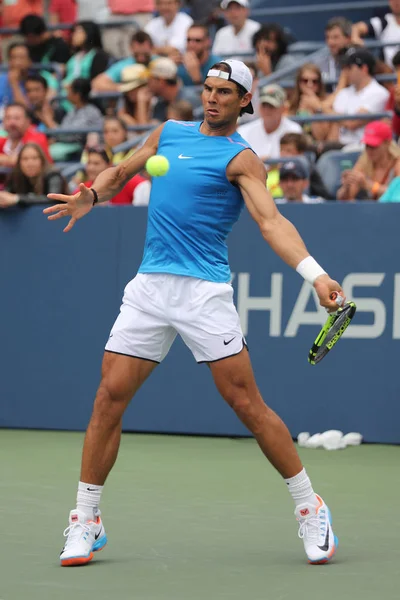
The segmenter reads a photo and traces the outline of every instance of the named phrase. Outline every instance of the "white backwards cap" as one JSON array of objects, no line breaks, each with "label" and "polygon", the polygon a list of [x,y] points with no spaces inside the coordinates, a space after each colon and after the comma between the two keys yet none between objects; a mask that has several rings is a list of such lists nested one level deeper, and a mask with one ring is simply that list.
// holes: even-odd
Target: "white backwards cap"
[{"label": "white backwards cap", "polygon": [[[229,67],[229,72],[222,71],[218,69],[210,69],[207,74],[207,77],[217,77],[234,82],[244,88],[247,92],[251,92],[252,89],[253,79],[251,72],[247,66],[241,61],[234,59],[228,59],[220,62]],[[254,109],[251,102],[242,111],[252,114],[254,113]]]}]

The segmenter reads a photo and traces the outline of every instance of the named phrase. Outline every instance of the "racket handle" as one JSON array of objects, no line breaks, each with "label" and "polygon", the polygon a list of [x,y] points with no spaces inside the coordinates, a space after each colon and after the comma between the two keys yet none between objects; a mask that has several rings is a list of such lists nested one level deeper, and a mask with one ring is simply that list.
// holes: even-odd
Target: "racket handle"
[{"label": "racket handle", "polygon": [[338,292],[333,292],[330,294],[330,298],[333,302],[334,300],[338,306],[341,307],[344,303],[344,297]]}]

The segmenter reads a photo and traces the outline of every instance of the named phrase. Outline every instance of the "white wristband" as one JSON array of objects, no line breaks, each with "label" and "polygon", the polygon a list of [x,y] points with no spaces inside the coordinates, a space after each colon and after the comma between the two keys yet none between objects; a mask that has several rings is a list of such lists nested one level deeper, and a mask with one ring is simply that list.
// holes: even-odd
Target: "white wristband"
[{"label": "white wristband", "polygon": [[304,259],[297,265],[296,270],[305,280],[312,284],[313,284],[317,277],[326,273],[318,263],[317,263],[312,256],[309,256]]}]

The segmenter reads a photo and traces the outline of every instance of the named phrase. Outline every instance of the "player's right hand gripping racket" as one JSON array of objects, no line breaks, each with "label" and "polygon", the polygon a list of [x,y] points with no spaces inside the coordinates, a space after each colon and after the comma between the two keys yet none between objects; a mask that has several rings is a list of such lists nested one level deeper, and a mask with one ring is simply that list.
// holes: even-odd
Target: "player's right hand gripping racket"
[{"label": "player's right hand gripping racket", "polygon": [[348,302],[341,306],[343,302],[343,297],[336,292],[332,292],[331,299],[336,301],[339,306],[338,310],[334,313],[330,314],[309,352],[308,360],[310,364],[315,365],[321,361],[335,345],[339,340],[350,323],[356,312],[356,306],[354,302]]}]

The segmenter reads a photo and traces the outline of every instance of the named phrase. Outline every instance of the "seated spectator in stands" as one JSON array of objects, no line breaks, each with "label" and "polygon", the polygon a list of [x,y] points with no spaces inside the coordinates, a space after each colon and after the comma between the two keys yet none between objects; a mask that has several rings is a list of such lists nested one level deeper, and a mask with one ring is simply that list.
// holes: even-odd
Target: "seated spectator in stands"
[{"label": "seated spectator in stands", "polygon": [[57,105],[53,106],[48,99],[48,84],[45,78],[38,74],[33,74],[28,76],[25,82],[25,88],[26,98],[28,102],[28,107],[31,117],[32,124],[37,127],[38,131],[47,131],[50,122],[59,125],[67,112],[61,106]]},{"label": "seated spectator in stands", "polygon": [[195,108],[201,105],[200,95],[195,93],[191,88],[184,88],[178,79],[177,74],[177,66],[172,60],[166,57],[160,57],[151,62],[149,69],[150,73],[148,84],[150,92],[156,97],[156,101],[152,109],[152,118],[157,121],[164,122],[167,118],[167,114],[168,106],[172,103],[182,99],[189,101],[192,105]]},{"label": "seated spectator in stands", "polygon": [[34,63],[57,63],[64,64],[70,59],[70,51],[67,43],[62,38],[53,36],[47,29],[46,23],[41,16],[30,14],[23,18],[20,24],[20,33],[24,38],[29,48],[30,57]]},{"label": "seated spectator in stands", "polygon": [[[383,43],[388,43],[399,42],[400,38],[400,0],[389,0],[389,4],[391,11],[382,17],[373,17],[367,22],[358,22],[353,25],[352,30],[352,40],[354,44],[363,45],[363,40],[361,39],[365,36],[375,38]],[[393,57],[399,49],[399,46],[388,46],[383,49],[384,58],[386,63],[391,66]]]},{"label": "seated spectator in stands", "polygon": [[253,82],[251,91],[252,95],[252,100],[251,102],[254,110],[254,114],[245,113],[240,116],[238,120],[238,126],[251,121],[260,117],[260,112],[259,108],[260,106],[259,95],[259,81],[257,73],[256,65],[254,62],[250,62],[246,61],[245,63],[251,72],[253,78]]},{"label": "seated spectator in stands", "polygon": [[144,29],[151,37],[155,47],[156,54],[167,56],[175,59],[179,54],[185,52],[186,44],[187,31],[194,21],[189,15],[180,11],[180,0],[156,0],[156,6],[159,16],[153,18],[147,24]]},{"label": "seated spectator in stands", "polygon": [[178,75],[185,86],[198,85],[202,85],[211,66],[222,59],[215,55],[210,53],[210,48],[211,42],[207,26],[199,24],[192,24],[188,30],[187,35],[186,51],[181,58],[181,63],[178,68]]},{"label": "seated spectator in stands", "polygon": [[[138,174],[128,181],[124,187],[108,204],[120,205],[133,204],[136,206],[148,204],[149,196],[149,183],[147,179]],[[104,149],[100,148],[95,149],[93,148],[88,150],[88,161],[86,165],[86,175],[88,179],[84,183],[85,186],[90,188],[98,175],[111,166],[109,160],[108,156]]]},{"label": "seated spectator in stands", "polygon": [[[329,50],[329,55],[319,60],[314,61],[321,69],[323,81],[326,81],[339,79],[341,71],[341,65],[338,59],[340,51],[348,48],[351,44],[352,23],[344,17],[334,17],[327,22],[325,29],[325,38],[326,44]],[[330,89],[334,89],[336,85],[330,85]]]},{"label": "seated spectator in stands", "polygon": [[[102,129],[103,123],[103,116],[97,106],[93,105],[90,100],[90,93],[91,89],[89,79],[77,78],[71,82],[67,88],[67,99],[73,106],[73,110],[67,113],[59,126],[53,119],[49,118],[48,123],[49,128],[72,129],[86,129],[91,128],[94,130]],[[86,134],[72,133],[66,133],[61,135],[56,142],[52,143],[50,147],[50,152],[55,161],[64,160],[81,151],[82,146],[85,144]]]},{"label": "seated spectator in stands", "polygon": [[110,57],[103,49],[100,29],[96,22],[89,21],[82,21],[74,24],[71,34],[71,45],[72,55],[66,64],[66,73],[63,82],[64,86],[79,77],[92,80],[107,69],[110,61]]},{"label": "seated spectator in stands", "polygon": [[126,125],[122,120],[117,117],[110,117],[105,117],[103,127],[103,133],[104,147],[110,161],[114,165],[116,165],[129,156],[131,149],[124,152],[113,153],[111,149],[127,141],[128,137],[128,133]]},{"label": "seated spectator in stands", "polygon": [[1,26],[9,28],[18,29],[21,21],[24,17],[30,14],[43,15],[44,9],[44,4],[43,0],[3,0],[1,3],[1,17],[2,21]]},{"label": "seated spectator in stands", "polygon": [[[350,85],[339,92],[336,96],[333,103],[333,111],[338,114],[346,114],[350,115],[354,114],[383,112],[390,93],[373,78],[375,60],[371,53],[364,49],[349,48],[345,56],[344,69],[347,73],[348,81]],[[347,120],[341,122],[341,126],[339,132],[339,142],[343,144],[355,144],[360,143],[363,136],[366,121],[356,120]]]},{"label": "seated spectator in stands", "polygon": [[133,34],[138,28],[143,29],[146,24],[152,19],[155,8],[155,4],[154,0],[106,0],[106,16],[101,19],[101,22],[105,22],[108,26],[103,29],[103,41],[105,49],[112,55],[118,58],[123,58],[129,55],[130,51],[130,42]]},{"label": "seated spectator in stands", "polygon": [[[32,67],[32,63],[26,43],[16,42],[9,46],[8,51],[8,72],[0,74],[0,105],[6,105],[15,102],[28,106],[25,87],[27,79],[32,73],[38,73]],[[39,73],[46,79],[48,92],[49,97],[55,94],[58,87],[56,79],[46,71],[43,70]]]},{"label": "seated spectator in stands", "polygon": [[149,73],[148,69],[143,65],[136,64],[126,67],[122,73],[122,82],[119,87],[119,91],[123,93],[123,97],[119,103],[118,116],[126,125],[144,125],[150,122],[151,111],[150,107],[151,105],[152,95],[147,85],[148,81]]},{"label": "seated spectator in stands", "polygon": [[[324,102],[326,98],[326,94],[321,72],[318,66],[312,63],[306,63],[298,70],[296,78],[295,87],[290,98],[288,110],[288,115],[297,115],[304,116],[324,113]],[[309,137],[311,142],[317,141],[318,142],[336,138],[337,128],[332,128],[332,123],[326,122],[315,122],[303,124],[303,130]]]},{"label": "seated spectator in stands", "polygon": [[151,37],[145,31],[138,31],[133,35],[131,44],[132,56],[117,62],[107,69],[107,71],[97,76],[92,82],[92,87],[93,91],[119,91],[119,85],[122,81],[122,73],[125,68],[137,64],[148,66],[153,59],[156,58]]},{"label": "seated spectator in stands", "polygon": [[183,100],[179,100],[172,103],[168,106],[167,113],[167,120],[186,121],[194,121],[193,112],[193,108],[190,102]]},{"label": "seated spectator in stands", "polygon": [[279,158],[280,154],[280,141],[283,135],[290,132],[297,133],[302,133],[301,126],[282,115],[285,109],[286,93],[278,84],[270,84],[261,88],[260,93],[260,110],[261,118],[255,120],[240,126],[238,132],[250,145],[254,151],[264,160],[271,158]]},{"label": "seated spectator in stands", "polygon": [[248,0],[222,0],[221,7],[224,12],[223,14],[229,25],[221,28],[216,33],[212,50],[213,54],[221,56],[225,58],[229,56],[235,56],[236,53],[252,52],[253,48],[252,40],[255,33],[259,30],[261,25],[257,22],[248,18],[249,14],[249,4]]},{"label": "seated spectator in stands", "polygon": [[310,197],[305,193],[309,185],[309,175],[305,167],[301,162],[295,161],[291,161],[283,164],[280,168],[280,183],[283,193],[283,197],[275,199],[277,204],[292,203],[299,203],[312,204],[324,202],[324,199],[319,197]]},{"label": "seated spectator in stands", "polygon": [[387,203],[400,202],[400,177],[395,177],[389,185],[387,189],[379,199],[378,201],[381,203]]},{"label": "seated spectator in stands", "polygon": [[[395,136],[398,137],[400,136],[400,86],[398,82],[396,85],[392,87],[389,91],[390,95],[386,104],[385,110],[389,111],[393,111],[392,125],[392,129]],[[393,66],[395,70],[396,74],[399,80],[400,74],[400,50],[394,56],[392,60]]]},{"label": "seated spectator in stands", "polygon": [[342,185],[337,192],[337,198],[341,200],[351,200],[358,199],[377,200],[386,190],[391,181],[396,177],[400,176],[400,148],[392,139],[391,127],[383,121],[375,121],[369,123],[365,128],[364,135],[362,140],[365,145],[365,149],[352,169],[342,172]]},{"label": "seated spectator in stands", "polygon": [[17,162],[17,158],[20,151],[25,144],[32,142],[40,146],[48,159],[51,163],[51,158],[49,152],[47,139],[45,135],[37,130],[32,124],[26,107],[21,104],[15,103],[7,106],[4,113],[3,128],[7,133],[7,137],[0,137],[0,166],[15,166]]},{"label": "seated spectator in stands", "polygon": [[64,194],[68,193],[66,182],[60,173],[51,167],[42,148],[38,145],[34,143],[26,143],[19,153],[16,164],[13,169],[8,179],[6,187],[6,191],[0,191],[0,209],[19,204],[24,205],[43,203],[49,204],[47,193],[60,193]]},{"label": "seated spectator in stands", "polygon": [[[77,21],[78,15],[78,8],[76,0],[51,0],[49,8],[49,25],[55,25],[62,24],[62,25],[74,23]],[[63,37],[68,42],[70,39],[70,31],[61,29],[53,32],[55,36]]]},{"label": "seated spectator in stands", "polygon": [[256,53],[256,64],[260,76],[265,76],[269,75],[274,71],[289,67],[294,64],[297,60],[295,56],[290,56],[287,52],[287,48],[288,44],[286,36],[283,29],[277,24],[273,23],[261,26],[252,38],[253,47]]},{"label": "seated spectator in stands", "polygon": [[[280,156],[288,158],[302,156],[308,161],[305,155],[308,148],[307,138],[304,134],[294,133],[287,133],[280,139]],[[318,171],[314,165],[310,165],[309,174],[309,187],[310,195],[316,197],[321,197],[325,199],[331,199],[330,195],[326,188]],[[283,195],[280,185],[279,168],[274,168],[268,172],[267,186],[269,190],[274,198],[279,197]]]}]

